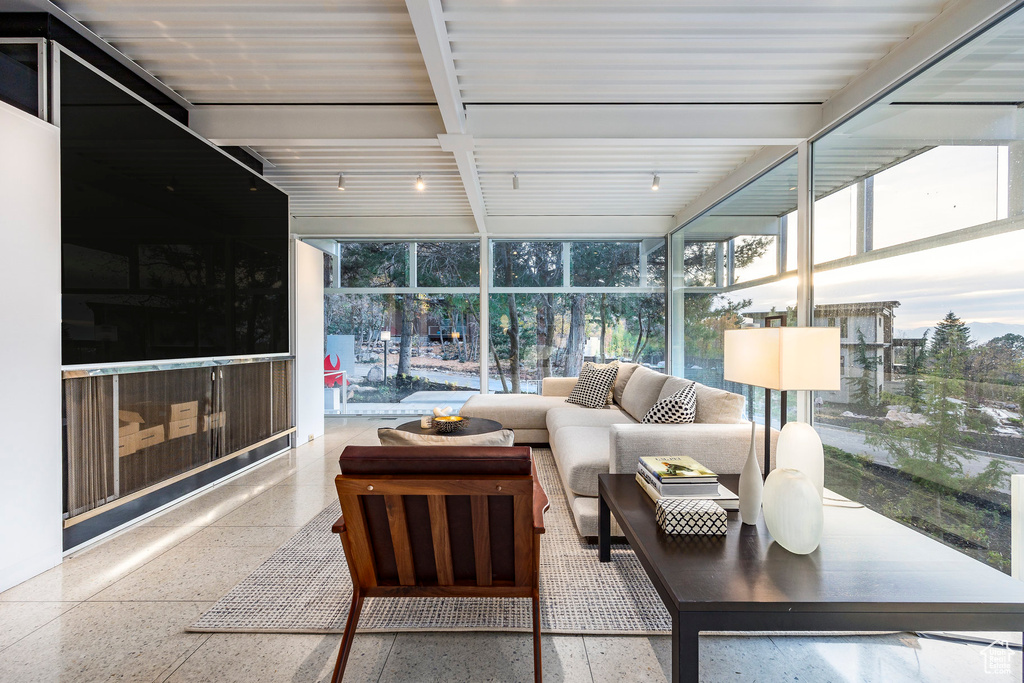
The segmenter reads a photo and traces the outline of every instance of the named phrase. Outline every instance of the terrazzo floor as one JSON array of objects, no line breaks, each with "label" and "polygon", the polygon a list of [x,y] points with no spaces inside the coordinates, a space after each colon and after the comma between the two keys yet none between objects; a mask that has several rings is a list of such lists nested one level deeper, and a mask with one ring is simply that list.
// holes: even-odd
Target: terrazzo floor
[{"label": "terrazzo floor", "polygon": [[[340,636],[195,634],[184,631],[207,608],[267,558],[281,543],[334,499],[338,451],[347,444],[374,444],[376,426],[396,422],[354,418],[329,418],[327,435],[282,455],[66,559],[62,565],[0,594],[0,681],[173,681],[323,681],[330,676]],[[902,681],[1021,681],[1021,654],[900,634],[857,638],[765,637],[702,637],[701,644],[702,681],[827,681],[892,683]],[[345,681],[532,681],[530,638],[524,634],[461,633],[358,634]],[[670,681],[669,637],[544,636],[543,641],[544,680],[550,682]]]}]

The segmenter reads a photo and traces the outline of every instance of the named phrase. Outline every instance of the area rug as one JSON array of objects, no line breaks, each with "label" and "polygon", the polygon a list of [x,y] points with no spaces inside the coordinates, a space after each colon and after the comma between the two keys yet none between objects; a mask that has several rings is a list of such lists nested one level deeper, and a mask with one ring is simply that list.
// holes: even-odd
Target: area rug
[{"label": "area rug", "polygon": [[[552,503],[546,515],[540,565],[541,623],[543,633],[597,635],[615,634],[654,635],[671,633],[670,618],[634,553],[625,545],[612,544],[612,563],[599,563],[596,544],[585,544],[577,533],[550,450],[537,448],[535,453],[540,479]],[[351,580],[339,538],[329,530],[341,513],[336,502],[323,510],[188,629],[194,632],[342,633],[351,599]],[[368,598],[364,604],[359,624],[361,632],[455,631],[531,631],[530,600],[491,598]]]}]

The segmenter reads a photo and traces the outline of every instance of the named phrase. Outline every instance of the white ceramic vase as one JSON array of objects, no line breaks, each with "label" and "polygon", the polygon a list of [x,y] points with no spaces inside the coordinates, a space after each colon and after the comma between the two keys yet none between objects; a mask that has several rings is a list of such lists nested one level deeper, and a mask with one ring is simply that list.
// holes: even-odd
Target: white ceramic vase
[{"label": "white ceramic vase", "polygon": [[751,422],[751,438],[748,456],[741,471],[739,481],[739,502],[740,516],[742,523],[750,525],[756,524],[761,513],[763,486],[761,467],[758,462],[755,445],[756,431],[756,423]]},{"label": "white ceramic vase", "polygon": [[765,522],[769,532],[777,543],[793,554],[809,554],[819,546],[823,530],[823,506],[817,491],[808,476],[799,470],[789,469],[775,469],[764,482],[763,503]]},{"label": "white ceramic vase", "polygon": [[823,448],[822,443],[815,429],[808,424],[800,422],[790,422],[783,427],[779,436],[776,449],[776,464],[778,469],[795,469],[804,473],[815,487],[819,495],[819,499],[823,499],[823,485],[824,469]]}]

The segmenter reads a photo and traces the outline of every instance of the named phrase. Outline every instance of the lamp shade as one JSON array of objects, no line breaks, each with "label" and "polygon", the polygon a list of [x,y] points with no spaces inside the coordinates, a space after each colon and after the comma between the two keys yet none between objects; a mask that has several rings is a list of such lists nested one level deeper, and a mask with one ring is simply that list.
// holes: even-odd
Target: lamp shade
[{"label": "lamp shade", "polygon": [[380,339],[383,341],[389,341],[391,338],[391,334],[390,330],[382,330],[380,333]]},{"label": "lamp shade", "polygon": [[724,337],[724,380],[780,391],[809,390],[840,390],[840,329],[832,327],[772,327],[726,330]]}]

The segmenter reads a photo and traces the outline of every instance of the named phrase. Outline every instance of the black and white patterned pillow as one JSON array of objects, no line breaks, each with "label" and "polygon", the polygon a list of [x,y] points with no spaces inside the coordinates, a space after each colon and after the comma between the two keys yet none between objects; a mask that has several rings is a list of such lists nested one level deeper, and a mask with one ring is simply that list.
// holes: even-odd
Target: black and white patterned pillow
[{"label": "black and white patterned pillow", "polygon": [[662,399],[654,404],[643,418],[642,423],[671,424],[691,423],[695,422],[696,406],[696,400],[695,383],[690,383],[687,387],[673,394]]},{"label": "black and white patterned pillow", "polygon": [[618,370],[618,365],[598,367],[591,363],[585,363],[580,374],[577,382],[565,402],[581,405],[590,408],[600,408],[606,405],[608,394],[614,383]]}]

